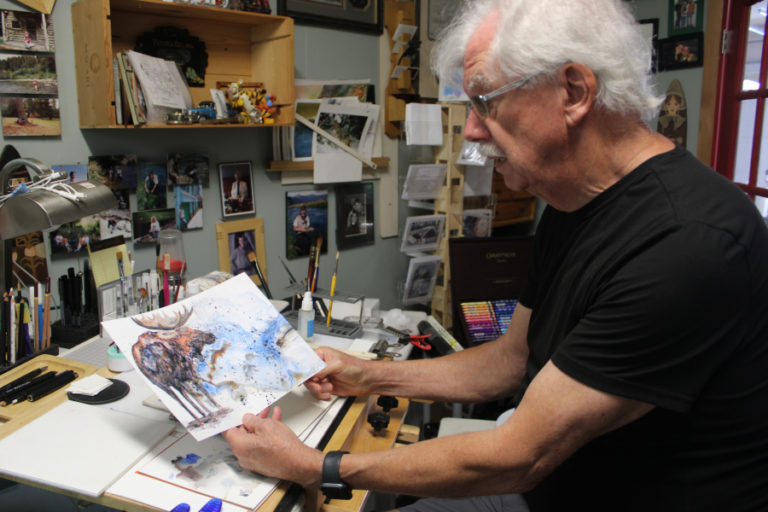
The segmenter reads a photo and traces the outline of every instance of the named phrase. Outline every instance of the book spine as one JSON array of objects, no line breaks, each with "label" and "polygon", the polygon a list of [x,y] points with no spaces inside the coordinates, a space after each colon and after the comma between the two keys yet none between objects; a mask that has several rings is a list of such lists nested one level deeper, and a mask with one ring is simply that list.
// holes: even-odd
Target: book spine
[{"label": "book spine", "polygon": [[114,94],[115,116],[116,120],[116,124],[121,125],[123,124],[123,109],[121,91],[121,79],[117,56],[113,60],[113,72]]},{"label": "book spine", "polygon": [[132,87],[125,64],[125,60],[122,54],[118,54],[117,57],[118,66],[125,95],[125,101],[129,108],[132,122],[135,125],[139,124],[136,111],[136,107],[132,101],[133,95],[131,91]]},{"label": "book spine", "polygon": [[146,111],[142,99],[143,99],[139,84],[127,55],[123,53],[121,55],[125,69],[128,83],[130,84],[130,90],[131,104],[135,107],[136,117],[136,122],[133,124],[146,124]]}]

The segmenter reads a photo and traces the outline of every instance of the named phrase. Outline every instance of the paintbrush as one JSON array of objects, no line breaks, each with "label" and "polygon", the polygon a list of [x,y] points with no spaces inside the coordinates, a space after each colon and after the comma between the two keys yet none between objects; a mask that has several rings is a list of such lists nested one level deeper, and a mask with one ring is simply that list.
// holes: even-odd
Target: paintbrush
[{"label": "paintbrush", "polygon": [[332,277],[330,291],[330,297],[327,316],[326,321],[326,325],[330,327],[331,319],[331,315],[333,303],[333,297],[335,294],[335,290],[337,278],[338,267],[339,261],[340,251],[337,250],[336,254],[335,259],[334,271]]}]

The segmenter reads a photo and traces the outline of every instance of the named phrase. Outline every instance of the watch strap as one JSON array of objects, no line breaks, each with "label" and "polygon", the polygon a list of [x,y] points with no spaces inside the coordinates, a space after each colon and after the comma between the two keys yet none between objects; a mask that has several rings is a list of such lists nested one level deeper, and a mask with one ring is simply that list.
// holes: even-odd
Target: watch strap
[{"label": "watch strap", "polygon": [[331,451],[326,454],[323,460],[321,479],[321,490],[327,499],[351,499],[352,495],[351,490],[347,484],[340,479],[340,465],[341,457],[349,452],[343,451]]}]

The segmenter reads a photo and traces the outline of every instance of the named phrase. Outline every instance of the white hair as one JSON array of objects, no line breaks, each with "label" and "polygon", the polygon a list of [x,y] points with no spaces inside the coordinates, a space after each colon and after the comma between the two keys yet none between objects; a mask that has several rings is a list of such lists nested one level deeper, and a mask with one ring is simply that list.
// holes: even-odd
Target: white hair
[{"label": "white hair", "polygon": [[432,68],[441,81],[454,78],[461,69],[467,44],[481,23],[489,16],[496,16],[496,30],[489,49],[486,77],[504,83],[522,78],[550,76],[567,62],[577,62],[589,67],[597,77],[598,89],[596,97],[597,105],[607,111],[622,114],[634,114],[646,120],[654,117],[663,98],[655,94],[651,81],[651,46],[624,3],[618,0],[465,0],[461,11],[444,31],[432,53]]}]

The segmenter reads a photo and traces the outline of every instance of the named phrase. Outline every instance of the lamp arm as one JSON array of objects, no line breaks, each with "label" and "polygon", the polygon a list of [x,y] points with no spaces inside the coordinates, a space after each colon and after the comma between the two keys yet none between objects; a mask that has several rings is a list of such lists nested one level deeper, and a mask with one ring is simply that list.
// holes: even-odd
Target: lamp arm
[{"label": "lamp arm", "polygon": [[31,157],[23,157],[14,159],[5,164],[0,172],[0,186],[2,189],[2,195],[8,194],[8,176],[14,171],[25,166],[32,182],[38,181],[47,176],[55,178],[62,178],[66,177],[64,173],[60,171],[56,172],[51,170],[48,166],[39,160]]}]

